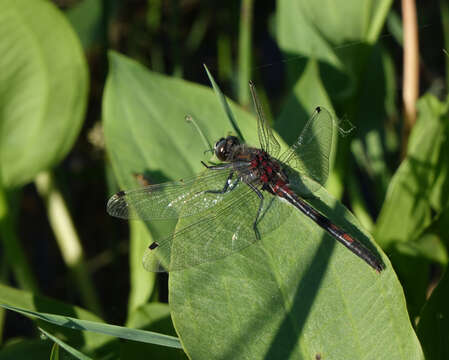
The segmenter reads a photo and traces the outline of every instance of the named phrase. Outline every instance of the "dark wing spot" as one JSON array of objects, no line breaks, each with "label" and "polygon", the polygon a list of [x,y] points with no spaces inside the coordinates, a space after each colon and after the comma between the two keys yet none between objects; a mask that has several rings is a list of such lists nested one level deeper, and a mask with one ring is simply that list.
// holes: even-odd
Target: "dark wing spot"
[{"label": "dark wing spot", "polygon": [[321,107],[319,106],[317,106],[315,110],[318,114],[319,113],[321,112]]},{"label": "dark wing spot", "polygon": [[150,244],[149,247],[150,250],[153,250],[159,246],[160,245],[156,242],[154,242]]},{"label": "dark wing spot", "polygon": [[128,219],[130,214],[129,213],[128,204],[126,198],[126,193],[123,191],[119,191],[111,197],[108,201],[106,207],[108,215],[109,214],[112,216],[124,219]]}]

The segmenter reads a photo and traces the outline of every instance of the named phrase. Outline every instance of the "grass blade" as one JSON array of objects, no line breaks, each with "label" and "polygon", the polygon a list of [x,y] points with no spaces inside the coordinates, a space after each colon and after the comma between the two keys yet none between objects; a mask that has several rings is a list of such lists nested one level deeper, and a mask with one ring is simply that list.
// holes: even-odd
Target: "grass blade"
[{"label": "grass blade", "polygon": [[14,311],[27,316],[40,319],[57,325],[79,330],[85,330],[130,340],[181,349],[181,345],[179,339],[171,336],[143,330],[134,329],[91,321],[78,319],[66,316],[38,312],[22,309],[17,307],[0,304],[3,307],[9,310]]}]

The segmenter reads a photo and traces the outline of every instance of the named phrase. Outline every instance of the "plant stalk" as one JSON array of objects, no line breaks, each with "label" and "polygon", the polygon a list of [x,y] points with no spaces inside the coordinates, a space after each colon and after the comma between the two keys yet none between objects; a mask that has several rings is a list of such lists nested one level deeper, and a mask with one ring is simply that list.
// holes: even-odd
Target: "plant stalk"
[{"label": "plant stalk", "polygon": [[416,104],[419,93],[419,52],[418,29],[417,22],[416,5],[414,0],[402,0],[402,11],[404,34],[404,47],[403,66],[404,70],[403,83],[403,96],[404,122],[402,142],[402,159],[406,156],[408,140],[411,131],[416,121]]},{"label": "plant stalk", "polygon": [[250,100],[248,88],[248,84],[250,79],[251,53],[252,48],[251,44],[252,40],[253,10],[253,0],[242,0],[241,6],[240,17],[239,49],[238,68],[239,68],[238,75],[239,73],[238,98],[239,102],[243,107],[248,108]]},{"label": "plant stalk", "polygon": [[35,184],[38,192],[45,202],[49,222],[53,231],[64,261],[66,265],[71,271],[80,291],[81,298],[86,307],[97,314],[101,316],[102,310],[93,284],[88,273],[84,258],[82,246],[66,204],[60,191],[50,172],[42,172],[35,178]]}]

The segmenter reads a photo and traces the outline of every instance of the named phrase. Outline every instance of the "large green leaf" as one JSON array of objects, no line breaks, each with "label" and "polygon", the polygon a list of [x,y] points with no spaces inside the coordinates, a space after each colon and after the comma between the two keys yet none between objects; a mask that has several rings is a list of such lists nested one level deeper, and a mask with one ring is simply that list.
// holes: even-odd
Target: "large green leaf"
[{"label": "large green leaf", "polygon": [[[301,214],[295,214],[289,217],[277,231],[272,233],[259,243],[223,260],[170,274],[170,298],[175,326],[185,349],[191,358],[287,358],[312,359],[320,353],[323,358],[342,359],[354,358],[361,359],[422,359],[420,347],[409,321],[401,288],[390,266],[382,274],[377,274],[365,264],[342,247]],[[325,191],[321,191],[315,205],[323,210],[323,202],[328,206],[327,212],[333,220],[358,234],[359,238],[369,235],[357,232],[358,223],[343,206],[331,200]],[[215,353],[209,354],[211,346]]]},{"label": "large green leaf", "polygon": [[348,92],[353,93],[355,89],[353,82],[357,81],[357,74],[361,72],[367,51],[377,38],[381,29],[392,0],[382,0],[378,1],[366,0],[350,0],[346,1],[332,0],[325,0],[311,1],[303,0],[292,2],[285,0],[278,0],[276,17],[278,43],[288,60],[298,59],[298,61],[288,61],[289,80],[295,82],[301,70],[300,59],[304,57],[317,59],[322,65],[320,69],[323,73],[323,80],[332,97],[344,97]]},{"label": "large green leaf", "polygon": [[80,43],[64,16],[49,1],[39,0],[30,1],[26,0],[0,0],[0,54],[0,92],[0,182],[7,186],[19,186],[31,180],[37,173],[50,167],[62,159],[71,148],[80,130],[86,105],[88,86],[87,67]]},{"label": "large green leaf", "polygon": [[[288,204],[283,204],[282,211],[290,214],[278,228],[257,244],[224,259],[170,274],[169,286],[172,317],[185,350],[191,358],[313,358],[318,356],[335,359],[422,359],[421,350],[407,315],[402,289],[391,269],[388,259],[384,258],[387,269],[379,274],[339,244],[303,215],[291,209]],[[226,116],[212,90],[177,79],[173,79],[147,71],[142,66],[111,52],[109,73],[104,102],[104,121],[107,149],[120,184],[126,188],[137,186],[131,174],[146,172],[157,181],[189,175],[201,168],[204,147],[194,129],[182,121],[185,114],[192,114],[208,137],[215,139],[227,134],[230,129]],[[310,202],[334,221],[373,249],[370,237],[348,211],[322,190]],[[230,103],[232,110],[245,138],[254,144],[256,130],[254,117]]]},{"label": "large green leaf", "polygon": [[[304,0],[297,1],[293,4],[285,0],[278,0],[278,28],[280,39],[288,46],[296,40],[295,49],[308,47],[308,50],[321,50],[320,42],[329,42],[335,45],[340,45],[349,41],[372,41],[376,39],[382,27],[384,19],[392,2],[391,0],[372,1],[368,0],[350,0],[343,2],[336,0],[320,0],[312,2]],[[295,40],[294,34],[287,32],[292,26],[305,31]],[[314,38],[307,38],[310,34]],[[296,22],[292,21],[296,18]]]}]

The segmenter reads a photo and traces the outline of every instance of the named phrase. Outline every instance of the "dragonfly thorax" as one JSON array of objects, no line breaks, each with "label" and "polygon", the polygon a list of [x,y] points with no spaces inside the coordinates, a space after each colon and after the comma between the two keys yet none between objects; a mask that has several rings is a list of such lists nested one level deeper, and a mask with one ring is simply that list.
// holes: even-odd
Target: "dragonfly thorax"
[{"label": "dragonfly thorax", "polygon": [[225,138],[222,138],[216,142],[214,149],[215,154],[217,158],[221,161],[227,162],[231,160],[232,159],[235,148],[240,145],[240,142],[238,138],[234,136],[229,136]]}]

